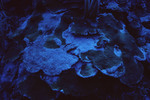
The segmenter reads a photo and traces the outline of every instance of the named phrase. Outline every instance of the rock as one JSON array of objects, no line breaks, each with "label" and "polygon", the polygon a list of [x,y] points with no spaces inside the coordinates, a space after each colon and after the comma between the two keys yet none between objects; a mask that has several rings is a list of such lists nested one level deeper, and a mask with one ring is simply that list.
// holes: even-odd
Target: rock
[{"label": "rock", "polygon": [[57,39],[59,38],[54,38],[50,36],[51,37],[48,37],[44,45],[44,47],[49,48],[54,48],[52,49],[59,48],[60,47],[62,43],[61,40]]},{"label": "rock", "polygon": [[17,66],[12,63],[9,63],[5,65],[3,71],[3,73],[1,77],[1,80],[2,84],[4,82],[12,82],[16,74],[18,69]]},{"label": "rock", "polygon": [[98,70],[95,68],[94,67],[92,63],[86,63],[78,62],[75,66],[75,68],[77,75],[83,78],[86,78],[93,77],[97,74]]},{"label": "rock", "polygon": [[130,33],[131,34],[135,37],[137,37],[141,35],[140,32],[141,34],[142,29],[142,25],[139,17],[137,17],[134,13],[130,12],[129,11],[129,15],[127,17],[129,26],[128,24],[127,29]]},{"label": "rock", "polygon": [[[40,31],[40,30],[44,33],[50,34],[54,33],[55,30],[58,26],[60,24],[61,18],[63,14],[64,13],[59,14],[45,13],[42,15],[43,19],[43,20],[40,21],[38,25],[38,31]],[[51,31],[53,32],[49,33],[51,29]]]},{"label": "rock", "polygon": [[147,53],[147,60],[150,64],[150,53]]},{"label": "rock", "polygon": [[32,4],[33,0],[25,0],[21,1],[17,0],[6,0],[8,1],[4,0],[6,1],[2,2],[3,4],[3,8],[6,12],[6,15],[12,16],[16,16],[14,15],[19,16],[25,16],[32,13],[33,9],[33,8]]},{"label": "rock", "polygon": [[138,38],[137,39],[137,45],[142,46],[146,44],[146,40],[145,37],[140,37]]},{"label": "rock", "polygon": [[94,77],[88,78],[89,79],[85,78],[82,78],[77,75],[75,71],[71,70],[63,72],[58,80],[54,83],[51,86],[53,90],[58,90],[62,91],[63,94],[67,95],[78,96],[76,97],[82,96],[86,96],[91,94],[95,92],[93,91],[96,91],[95,87],[99,88],[97,87],[101,86],[100,82],[96,81],[98,79],[94,79]]},{"label": "rock", "polygon": [[145,28],[150,29],[150,21],[146,21],[148,22],[142,22],[142,24]]},{"label": "rock", "polygon": [[148,13],[148,15],[141,17],[140,18],[141,22],[148,22],[150,19],[150,15]]},{"label": "rock", "polygon": [[53,100],[55,98],[56,94],[56,92],[52,91],[52,90],[49,85],[38,77],[36,76],[28,76],[25,80],[20,83],[18,87],[19,87],[20,94],[23,96],[27,97],[28,99],[37,100],[43,100],[41,99],[48,100]]},{"label": "rock", "polygon": [[129,0],[115,0],[118,4],[122,5],[127,3],[131,1]]},{"label": "rock", "polygon": [[146,53],[147,60],[150,64],[150,43],[147,43],[146,46],[147,51],[146,49],[147,52]]},{"label": "rock", "polygon": [[120,6],[119,8],[119,4],[113,1],[111,3],[110,1],[106,7],[106,9],[115,10],[119,11],[123,11],[123,10]]}]

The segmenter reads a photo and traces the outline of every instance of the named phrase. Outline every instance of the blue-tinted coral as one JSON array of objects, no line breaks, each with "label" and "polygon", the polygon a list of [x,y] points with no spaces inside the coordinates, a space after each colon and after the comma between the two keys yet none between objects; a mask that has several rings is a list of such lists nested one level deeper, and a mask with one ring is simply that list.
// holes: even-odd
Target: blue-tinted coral
[{"label": "blue-tinted coral", "polygon": [[61,19],[61,17],[63,14],[64,13],[59,14],[55,14],[47,12],[48,13],[44,13],[43,16],[42,14],[43,20],[40,21],[38,25],[38,30],[40,30],[44,33],[50,30],[54,31],[52,33],[54,32],[56,28],[59,24]]},{"label": "blue-tinted coral", "polygon": [[1,78],[1,82],[3,83],[4,82],[12,82],[15,76],[16,71],[17,73],[17,69],[16,65],[13,64],[13,63],[9,63],[5,65],[3,71]]},{"label": "blue-tinted coral", "polygon": [[92,63],[88,63],[78,62],[75,66],[75,68],[77,75],[83,78],[87,78],[95,76],[97,74],[98,70],[95,68],[94,67]]},{"label": "blue-tinted coral", "polygon": [[[81,0],[46,0],[42,1],[36,0],[24,1],[13,0],[1,1],[0,2],[1,7],[0,14],[0,45],[1,49],[0,54],[0,65],[1,63],[0,72],[0,99],[5,100],[39,99],[50,100],[48,99],[59,100],[69,98],[70,100],[75,99],[83,100],[88,99],[102,100],[111,99],[119,100],[124,99],[138,99],[142,100],[149,99],[150,89],[149,83],[150,77],[149,78],[150,64],[150,45],[149,47],[150,39],[150,15],[149,0]],[[19,10],[18,7],[22,7]],[[14,2],[18,1],[18,3]]]},{"label": "blue-tinted coral", "polygon": [[73,35],[74,30],[73,32],[70,28],[71,28],[73,27],[69,27],[66,31],[63,32],[62,37],[66,40],[66,44],[70,44],[74,46],[75,47],[77,48],[73,51],[75,53],[73,54],[79,55],[81,53],[87,52],[89,50],[96,50],[96,48],[95,48],[97,44],[98,40],[99,37],[97,36],[87,37],[89,36],[77,36]]},{"label": "blue-tinted coral", "polygon": [[78,61],[78,58],[76,56],[68,54],[67,52],[63,50],[63,47],[54,49],[47,48],[43,46],[44,42],[45,44],[46,36],[41,36],[39,37],[38,37],[36,41],[35,40],[33,44],[29,46],[24,49],[23,60],[23,64],[22,62],[21,66],[26,68],[27,70],[28,71],[32,73],[38,72],[39,70],[43,70],[43,72],[47,75],[53,76],[55,75],[59,75],[62,71],[70,69],[72,65]]}]

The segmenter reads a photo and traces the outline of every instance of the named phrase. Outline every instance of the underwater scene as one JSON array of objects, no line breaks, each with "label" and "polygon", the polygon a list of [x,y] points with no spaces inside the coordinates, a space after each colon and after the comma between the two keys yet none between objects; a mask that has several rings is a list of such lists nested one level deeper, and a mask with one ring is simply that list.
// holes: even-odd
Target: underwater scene
[{"label": "underwater scene", "polygon": [[0,0],[0,100],[150,100],[150,0]]}]

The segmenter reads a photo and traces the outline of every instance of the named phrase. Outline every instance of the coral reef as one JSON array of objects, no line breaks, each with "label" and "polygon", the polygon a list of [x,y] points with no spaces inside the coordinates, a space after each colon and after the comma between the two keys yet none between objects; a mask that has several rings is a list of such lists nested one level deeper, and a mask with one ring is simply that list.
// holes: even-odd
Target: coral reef
[{"label": "coral reef", "polygon": [[73,0],[25,0],[21,1],[15,0],[8,0],[4,1],[0,0],[0,9],[0,100],[76,100],[124,100],[128,99],[137,100],[150,100],[150,30],[150,13],[149,0]]}]

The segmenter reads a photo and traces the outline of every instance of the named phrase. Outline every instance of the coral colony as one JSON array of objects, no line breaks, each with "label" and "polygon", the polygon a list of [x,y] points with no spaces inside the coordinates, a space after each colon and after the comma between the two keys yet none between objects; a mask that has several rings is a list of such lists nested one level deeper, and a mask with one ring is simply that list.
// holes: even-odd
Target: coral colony
[{"label": "coral colony", "polygon": [[150,0],[0,0],[0,100],[150,100]]}]

